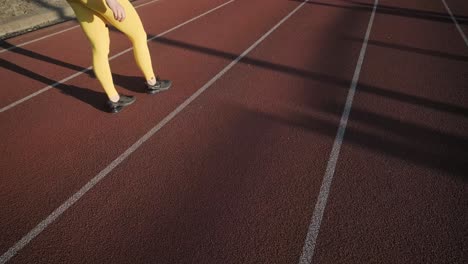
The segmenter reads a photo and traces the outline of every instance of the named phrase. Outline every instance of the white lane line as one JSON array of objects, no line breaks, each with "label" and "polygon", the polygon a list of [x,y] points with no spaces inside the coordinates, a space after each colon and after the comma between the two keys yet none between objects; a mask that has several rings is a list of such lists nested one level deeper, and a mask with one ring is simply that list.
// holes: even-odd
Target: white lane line
[{"label": "white lane line", "polygon": [[467,47],[468,47],[468,39],[464,33],[455,17],[452,12],[445,0],[442,0],[442,1],[444,5],[447,10],[447,11],[450,15],[455,25],[464,41]]},{"label": "white lane line", "polygon": [[117,158],[113,161],[103,170],[57,208],[46,218],[41,222],[0,257],[0,264],[4,264],[17,254],[22,249],[66,211],[68,209],[111,172],[115,168],[134,152],[145,142],[149,139],[174,118],[178,114],[234,66],[251,51],[304,5],[304,4],[310,0],[306,0],[292,11],[266,33],[240,55],[205,84],[168,115]]},{"label": "white lane line", "polygon": [[[61,80],[51,85],[45,87],[27,96],[8,105],[0,109],[0,113],[4,112],[32,98],[42,93],[47,91],[56,86],[72,79],[78,76],[91,70],[93,66],[91,66],[83,70]],[[155,39],[165,35],[181,27],[213,12],[236,0],[231,0],[214,8],[185,22],[174,27],[147,40],[148,42]],[[132,47],[110,57],[109,60],[110,61],[134,49]]]},{"label": "white lane line", "polygon": [[153,0],[139,5],[136,5],[135,8],[137,8],[151,4],[155,2],[159,1],[161,0]]},{"label": "white lane line", "polygon": [[[4,52],[8,51],[24,46],[41,40],[57,35],[68,31],[79,27],[79,25],[77,25],[70,28],[62,30],[58,32],[52,33],[39,38],[16,45],[13,46],[9,48],[0,50],[0,54]],[[137,8],[156,2],[161,0],[152,0],[152,1],[142,4],[135,6],[135,8]]]},{"label": "white lane line", "polygon": [[349,116],[352,106],[354,96],[359,78],[367,47],[368,40],[370,35],[373,22],[378,3],[378,0],[375,0],[373,10],[368,25],[364,41],[360,53],[355,70],[348,94],[345,106],[342,115],[337,133],[331,152],[324,177],[313,213],[304,245],[302,254],[300,258],[299,264],[310,264],[312,261],[321,223],[329,194],[336,166],[344,136]]},{"label": "white lane line", "polygon": [[21,47],[38,41],[54,36],[68,31],[76,28],[80,26],[78,25],[77,25],[70,28],[44,36],[39,38],[16,45],[13,46],[6,49],[4,49],[0,50],[0,54],[4,52],[5,52]]}]

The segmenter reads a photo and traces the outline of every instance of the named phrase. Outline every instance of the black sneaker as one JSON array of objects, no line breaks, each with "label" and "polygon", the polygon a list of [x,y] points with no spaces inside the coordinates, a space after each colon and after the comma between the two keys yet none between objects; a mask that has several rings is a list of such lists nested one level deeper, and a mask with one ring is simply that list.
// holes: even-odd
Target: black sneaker
[{"label": "black sneaker", "polygon": [[156,82],[154,85],[150,85],[147,83],[146,82],[147,87],[146,91],[150,94],[154,94],[159,92],[167,90],[171,87],[172,81],[168,80],[161,80],[158,75],[156,78]]},{"label": "black sneaker", "polygon": [[120,95],[120,97],[119,101],[116,102],[108,101],[107,104],[111,113],[117,113],[121,111],[124,107],[129,105],[133,103],[136,100],[134,96],[130,96]]}]

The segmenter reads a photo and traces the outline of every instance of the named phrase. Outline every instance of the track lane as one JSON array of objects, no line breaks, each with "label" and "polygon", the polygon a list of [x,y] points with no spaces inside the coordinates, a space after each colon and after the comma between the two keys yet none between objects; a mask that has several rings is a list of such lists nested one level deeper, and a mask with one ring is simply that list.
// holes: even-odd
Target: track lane
[{"label": "track lane", "polygon": [[[336,42],[346,34],[363,36],[370,15],[307,5],[245,59],[170,123],[112,172],[112,180],[103,181],[71,210],[13,260],[23,264],[32,258],[39,263],[77,260],[92,262],[124,262],[125,258],[142,264],[156,260],[160,263],[289,263],[298,261],[313,208],[309,205],[315,198],[322,179],[329,153],[339,120],[315,110],[327,105],[328,101],[344,101],[361,45],[349,41]],[[198,32],[186,28],[182,35],[193,33],[194,38],[186,48],[225,60],[231,56],[229,44],[218,50]],[[245,19],[239,26],[252,27],[252,19],[257,13],[250,2],[242,8]],[[317,133],[313,128],[323,132],[322,127],[310,123],[311,118],[330,121],[335,124],[328,127],[328,136]],[[291,1],[286,1],[281,13],[272,8],[268,14],[277,17],[284,16],[285,9],[298,5]],[[354,26],[345,29],[340,26],[345,20]],[[164,42],[181,45],[181,41],[172,39]],[[42,255],[44,245],[51,250]],[[230,14],[220,14],[218,19],[225,18]],[[310,49],[310,43],[316,43],[315,49]],[[286,40],[289,49],[284,49]],[[262,23],[262,27],[272,26]]]},{"label": "track lane", "polygon": [[[9,177],[2,179],[2,197],[6,197],[1,209],[9,213],[2,221],[2,233],[7,235],[2,240],[2,248],[8,248],[16,240],[36,225],[38,221],[54,209],[123,151],[150,128],[229,62],[231,58],[224,58],[185,49],[161,46],[156,44],[151,49],[158,47],[156,59],[162,63],[169,61],[173,63],[164,68],[164,76],[179,76],[175,84],[179,87],[171,92],[154,97],[146,96],[139,97],[138,103],[119,115],[112,115],[101,113],[94,108],[104,101],[104,96],[95,80],[82,76],[70,82],[60,90],[53,90],[45,96],[36,98],[26,107],[15,108],[14,115],[2,115],[2,122],[12,124],[2,131],[5,140],[3,149],[7,158],[2,165]],[[295,7],[295,3],[283,2],[268,7],[271,17],[257,17],[255,10],[248,9],[254,5],[250,2],[211,15],[183,29],[188,32],[174,32],[167,36],[187,36],[182,41],[197,43],[201,45],[238,54],[277,19]],[[131,55],[126,55],[114,60],[116,72],[122,71],[128,74],[129,64],[133,63]],[[225,28],[234,28],[240,24],[251,29],[241,35],[227,34]],[[225,39],[210,39],[213,34],[225,34]],[[139,82],[133,77],[122,77],[134,85]],[[237,20],[241,14],[249,18],[248,22]],[[138,88],[130,86],[128,89],[135,93]],[[193,65],[204,65],[203,71]],[[64,97],[62,92],[69,92],[70,97]],[[65,109],[61,114],[57,114],[57,109]],[[262,6],[263,2],[255,2],[255,5]],[[20,214],[16,214],[18,207],[22,210]],[[41,111],[31,111],[32,107]],[[215,24],[211,21],[222,21]],[[40,138],[44,141],[34,140]]]},{"label": "track lane", "polygon": [[[402,17],[378,12],[356,96],[331,192],[318,241],[317,252],[312,263],[463,263],[463,235],[466,229],[466,173],[468,169],[466,165],[468,134],[466,85],[468,76],[466,58],[468,51],[453,24],[434,19],[424,19],[421,14],[445,13],[441,1],[381,1],[382,5],[401,10],[415,10],[415,16]],[[338,115],[334,105],[330,105],[328,112]]]}]

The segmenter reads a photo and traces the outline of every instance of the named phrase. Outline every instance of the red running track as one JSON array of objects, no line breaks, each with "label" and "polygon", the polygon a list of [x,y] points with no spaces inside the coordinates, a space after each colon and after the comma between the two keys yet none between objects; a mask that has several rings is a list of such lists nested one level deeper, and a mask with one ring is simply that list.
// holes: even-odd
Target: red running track
[{"label": "red running track", "polygon": [[[441,0],[379,1],[373,17],[374,1],[294,1],[238,0],[231,2],[216,0],[158,0],[138,9],[151,38],[221,5],[227,4],[148,43],[159,74],[174,81],[173,90],[154,96],[146,95],[130,51],[110,61],[119,92],[136,95],[138,102],[115,116],[104,112],[105,95],[92,75],[85,73],[55,85],[59,81],[90,66],[89,46],[79,27],[0,54],[2,83],[0,107],[5,107],[50,85],[55,86],[0,113],[1,130],[0,237],[1,261],[12,263],[310,263],[413,263],[463,263],[466,258],[468,146],[468,99],[465,91],[468,83],[468,47]],[[75,26],[75,22],[68,22],[1,42],[7,48]],[[446,0],[464,35],[468,34],[468,6],[464,1]],[[337,133],[357,67],[359,74],[348,122],[341,142]],[[129,43],[121,34],[112,31],[111,56],[130,48]],[[316,201],[322,202],[324,212],[318,227],[318,236],[311,241],[309,231],[317,216]],[[323,195],[324,177],[332,175],[328,197]],[[333,173],[326,172],[334,155],[338,159]],[[64,208],[56,219],[47,218],[60,206]],[[336,143],[342,143],[339,153],[331,152]],[[307,243],[315,245],[312,251],[304,250]],[[356,64],[361,56],[364,60],[360,69]],[[237,64],[224,68],[242,55]],[[80,198],[72,205],[69,199],[74,196]],[[285,21],[270,33],[266,33],[281,21]],[[136,1],[135,6],[150,1]],[[199,90],[198,98],[190,97]]]}]

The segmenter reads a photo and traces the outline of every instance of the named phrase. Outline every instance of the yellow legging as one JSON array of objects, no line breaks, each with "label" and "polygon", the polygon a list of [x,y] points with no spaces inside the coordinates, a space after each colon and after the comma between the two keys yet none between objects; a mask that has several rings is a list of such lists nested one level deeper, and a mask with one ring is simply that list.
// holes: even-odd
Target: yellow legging
[{"label": "yellow legging", "polygon": [[117,0],[125,10],[126,18],[121,22],[115,20],[112,10],[107,5],[105,0],[67,0],[74,11],[78,21],[90,42],[91,42],[93,58],[93,66],[95,74],[109,98],[114,98],[119,96],[115,88],[113,81],[108,58],[110,42],[109,31],[106,25],[106,21],[122,32],[129,38],[133,45],[134,57],[146,80],[154,79],[154,74],[147,42],[147,36],[139,16],[131,3],[127,0]]}]

